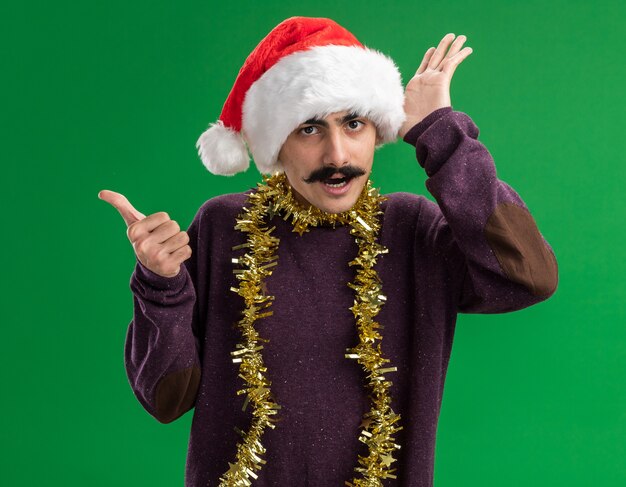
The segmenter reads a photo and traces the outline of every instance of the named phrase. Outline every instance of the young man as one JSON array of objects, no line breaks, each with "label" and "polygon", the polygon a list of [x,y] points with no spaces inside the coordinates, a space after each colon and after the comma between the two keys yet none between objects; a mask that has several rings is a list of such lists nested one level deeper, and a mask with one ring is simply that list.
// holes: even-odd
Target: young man
[{"label": "young man", "polygon": [[[270,175],[252,191],[215,197],[203,204],[185,233],[164,211],[144,217],[121,194],[105,191],[98,194],[121,212],[138,259],[130,283],[134,296],[134,316],[128,330],[125,353],[129,382],[139,402],[160,422],[169,423],[194,407],[185,478],[185,486],[227,485],[294,486],[381,485],[432,486],[435,436],[457,313],[502,313],[521,309],[545,300],[556,291],[558,276],[556,259],[518,193],[496,177],[494,163],[469,115],[451,109],[449,86],[454,69],[471,53],[463,36],[446,35],[436,48],[429,49],[405,91],[394,63],[382,54],[364,47],[349,32],[330,20],[295,17],[280,23],[249,55],[217,121],[204,132],[197,143],[203,163],[214,174],[234,174],[249,167],[248,148],[261,172]],[[399,137],[416,147],[416,157],[428,176],[426,184],[438,203],[408,192],[380,196],[368,180],[376,147]]]}]

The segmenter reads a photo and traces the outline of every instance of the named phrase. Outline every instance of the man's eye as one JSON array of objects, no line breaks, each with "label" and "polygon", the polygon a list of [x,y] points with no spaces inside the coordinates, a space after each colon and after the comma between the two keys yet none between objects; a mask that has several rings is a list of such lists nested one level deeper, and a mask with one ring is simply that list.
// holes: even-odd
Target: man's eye
[{"label": "man's eye", "polygon": [[311,135],[314,134],[317,129],[315,126],[308,126],[301,128],[301,132],[307,135]]},{"label": "man's eye", "polygon": [[355,130],[359,128],[362,124],[363,126],[363,122],[358,120],[350,120],[348,123],[349,128]]}]

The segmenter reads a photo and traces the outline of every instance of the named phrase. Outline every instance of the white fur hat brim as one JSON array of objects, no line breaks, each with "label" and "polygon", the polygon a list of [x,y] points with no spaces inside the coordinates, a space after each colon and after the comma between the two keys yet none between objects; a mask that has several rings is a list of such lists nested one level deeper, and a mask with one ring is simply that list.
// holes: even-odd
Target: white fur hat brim
[{"label": "white fur hat brim", "polygon": [[394,141],[405,119],[404,108],[404,91],[399,70],[391,59],[378,51],[365,47],[337,45],[325,45],[294,52],[282,58],[250,86],[243,101],[242,111],[241,134],[225,126],[219,121],[204,132],[197,141],[198,152],[206,168],[214,174],[229,175],[246,170],[250,165],[245,142],[259,171],[264,174],[274,174],[283,170],[277,158],[283,144],[291,132],[306,120],[316,117],[324,117],[331,113],[346,110],[370,119],[376,126],[382,143]]}]

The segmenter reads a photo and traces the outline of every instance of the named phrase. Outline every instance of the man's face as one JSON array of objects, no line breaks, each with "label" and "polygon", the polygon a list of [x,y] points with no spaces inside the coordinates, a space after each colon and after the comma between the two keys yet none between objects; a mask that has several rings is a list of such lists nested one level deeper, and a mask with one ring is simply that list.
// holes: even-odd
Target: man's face
[{"label": "man's face", "polygon": [[293,190],[294,197],[305,207],[312,205],[328,213],[339,213],[349,210],[356,202],[371,172],[377,137],[376,126],[368,119],[346,111],[333,113],[322,119],[311,119],[297,127],[288,137],[281,149],[278,158],[282,164],[287,178]]}]

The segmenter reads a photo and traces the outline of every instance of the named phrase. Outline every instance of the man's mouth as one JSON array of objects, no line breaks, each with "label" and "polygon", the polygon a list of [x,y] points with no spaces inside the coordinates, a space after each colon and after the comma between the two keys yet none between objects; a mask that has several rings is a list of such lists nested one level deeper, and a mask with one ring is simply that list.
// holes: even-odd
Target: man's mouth
[{"label": "man's mouth", "polygon": [[321,181],[322,186],[327,194],[334,196],[341,196],[349,192],[352,186],[352,181],[358,176],[346,176],[339,174],[335,175],[335,176]]},{"label": "man's mouth", "polygon": [[348,182],[353,178],[344,176],[339,176],[341,177],[332,177],[327,179],[323,181],[324,184],[332,188],[340,188],[347,185],[349,183]]}]

